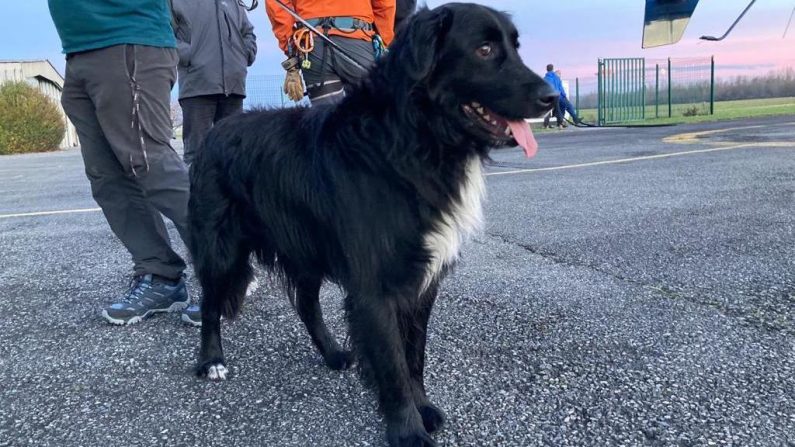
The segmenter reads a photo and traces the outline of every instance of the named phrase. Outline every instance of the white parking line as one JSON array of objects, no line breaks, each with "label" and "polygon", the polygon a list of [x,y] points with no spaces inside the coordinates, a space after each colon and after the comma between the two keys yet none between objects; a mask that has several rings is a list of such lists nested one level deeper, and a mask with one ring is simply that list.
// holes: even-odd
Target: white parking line
[{"label": "white parking line", "polygon": [[[790,148],[795,147],[795,143],[791,142],[768,142],[764,143],[751,143],[697,150],[676,152],[646,156],[601,161],[541,168],[522,169],[518,170],[486,173],[485,176],[511,175],[529,173],[573,169],[604,165],[625,163],[695,154],[732,150],[746,148],[757,148],[761,147],[772,148]],[[85,208],[81,209],[71,209],[22,213],[6,214],[0,214],[0,219],[8,218],[31,217],[66,214],[88,213],[101,211],[101,208]]]},{"label": "white parking line", "polygon": [[795,143],[785,142],[773,142],[769,143],[751,143],[697,150],[676,152],[646,156],[601,161],[559,166],[540,168],[534,168],[487,173],[486,176],[510,175],[528,173],[582,168],[601,165],[617,164],[656,159],[703,153],[732,150],[737,149],[759,147],[777,148],[780,147],[795,147]]},{"label": "white parking line", "polygon": [[6,218],[27,217],[46,216],[51,215],[84,213],[97,212],[102,210],[99,208],[84,208],[82,209],[78,209],[56,210],[50,211],[30,212],[26,213],[6,214],[0,214],[0,219]]}]

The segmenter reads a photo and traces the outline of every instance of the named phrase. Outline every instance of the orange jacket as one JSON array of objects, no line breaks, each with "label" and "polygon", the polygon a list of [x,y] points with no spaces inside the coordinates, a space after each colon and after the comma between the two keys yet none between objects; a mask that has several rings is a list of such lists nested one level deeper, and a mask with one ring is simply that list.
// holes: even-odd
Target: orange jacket
[{"label": "orange jacket", "polygon": [[[352,17],[370,23],[374,23],[377,30],[386,45],[390,44],[394,36],[394,25],[396,0],[281,0],[305,20],[326,17]],[[288,49],[288,43],[294,31],[295,20],[274,0],[265,0],[266,11],[272,25],[273,31],[279,43],[280,48],[286,53]],[[352,33],[338,31],[333,28],[329,31],[329,35],[338,35],[366,40],[370,40],[374,33],[370,31],[358,30]]]}]

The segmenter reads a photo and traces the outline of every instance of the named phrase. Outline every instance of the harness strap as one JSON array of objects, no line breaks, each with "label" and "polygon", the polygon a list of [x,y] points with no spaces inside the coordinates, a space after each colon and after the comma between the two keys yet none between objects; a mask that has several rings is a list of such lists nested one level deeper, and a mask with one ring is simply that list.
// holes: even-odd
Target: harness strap
[{"label": "harness strap", "polygon": [[327,17],[308,19],[307,22],[314,26],[318,26],[341,29],[342,30],[357,30],[359,29],[367,31],[374,31],[374,24],[355,18],[342,16],[344,17]]}]

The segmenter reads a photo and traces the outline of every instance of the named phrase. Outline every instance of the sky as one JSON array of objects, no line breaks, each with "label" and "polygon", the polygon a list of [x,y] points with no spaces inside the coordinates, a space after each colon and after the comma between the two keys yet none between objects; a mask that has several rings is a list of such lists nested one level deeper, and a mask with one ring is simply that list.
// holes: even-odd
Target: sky
[{"label": "sky", "polygon": [[[697,38],[702,35],[722,35],[747,4],[749,0],[701,0],[683,38],[678,44],[654,49],[641,49],[641,42],[645,0],[557,1],[508,0],[476,1],[511,14],[520,32],[521,54],[526,64],[542,74],[547,63],[553,63],[564,72],[564,78],[594,78],[598,58],[621,57],[645,57],[649,59],[704,57],[715,56],[718,77],[765,74],[772,71],[795,66],[795,25],[783,36],[795,0],[763,0],[756,3],[727,39],[721,42],[704,42]],[[50,18],[46,0],[3,0],[0,4],[0,60],[47,59],[63,74],[64,58],[60,51],[60,41]],[[266,75],[283,73],[279,63],[283,58],[274,38],[261,1],[260,6],[249,14],[258,37],[258,58],[249,73]],[[439,0],[427,0],[427,6],[434,7],[447,2]]]}]

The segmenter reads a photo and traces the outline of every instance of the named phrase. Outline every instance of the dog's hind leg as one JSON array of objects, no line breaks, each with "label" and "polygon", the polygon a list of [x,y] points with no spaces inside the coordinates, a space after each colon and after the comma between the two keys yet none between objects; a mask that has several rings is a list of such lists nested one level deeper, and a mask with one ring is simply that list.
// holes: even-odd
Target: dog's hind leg
[{"label": "dog's hind leg", "polygon": [[349,368],[353,362],[351,352],[342,349],[327,327],[324,321],[319,301],[319,291],[322,280],[306,280],[296,286],[296,309],[308,332],[314,344],[324,359],[327,366],[333,370],[341,370]]},{"label": "dog's hind leg", "polygon": [[315,346],[322,356],[327,366],[333,370],[341,370],[349,368],[353,363],[352,353],[341,348],[335,338],[328,329],[325,323],[319,301],[319,293],[322,283],[322,277],[309,275],[305,272],[299,273],[301,269],[294,267],[288,259],[282,257],[280,261],[295,292],[293,304],[300,318],[304,324]]},{"label": "dog's hind leg", "polygon": [[427,398],[424,382],[424,375],[425,353],[428,323],[434,303],[438,294],[438,285],[434,284],[420,297],[418,304],[411,309],[404,310],[404,316],[400,320],[403,326],[406,359],[412,382],[414,402],[422,418],[425,429],[430,433],[437,431],[445,422],[444,413]]},{"label": "dog's hind leg", "polygon": [[[224,232],[226,228],[214,234],[205,234],[206,239],[202,243],[207,245],[204,250],[196,251],[200,254],[194,257],[194,263],[203,291],[201,306],[202,319],[200,352],[196,370],[197,376],[217,380],[225,380],[227,372],[222,347],[220,327],[220,317],[223,315],[229,318],[236,316],[242,303],[249,282],[252,276],[252,270],[249,259],[250,251],[239,237]],[[201,240],[192,234],[193,241]]]},{"label": "dog's hind leg", "polygon": [[375,295],[363,300],[355,296],[349,296],[347,305],[350,328],[357,352],[369,366],[377,387],[380,407],[384,414],[387,425],[387,439],[391,447],[406,447],[410,446],[429,447],[437,445],[425,429],[422,418],[415,404],[411,376],[406,360],[405,345],[398,320],[397,303],[406,301],[408,297],[383,297]]}]

